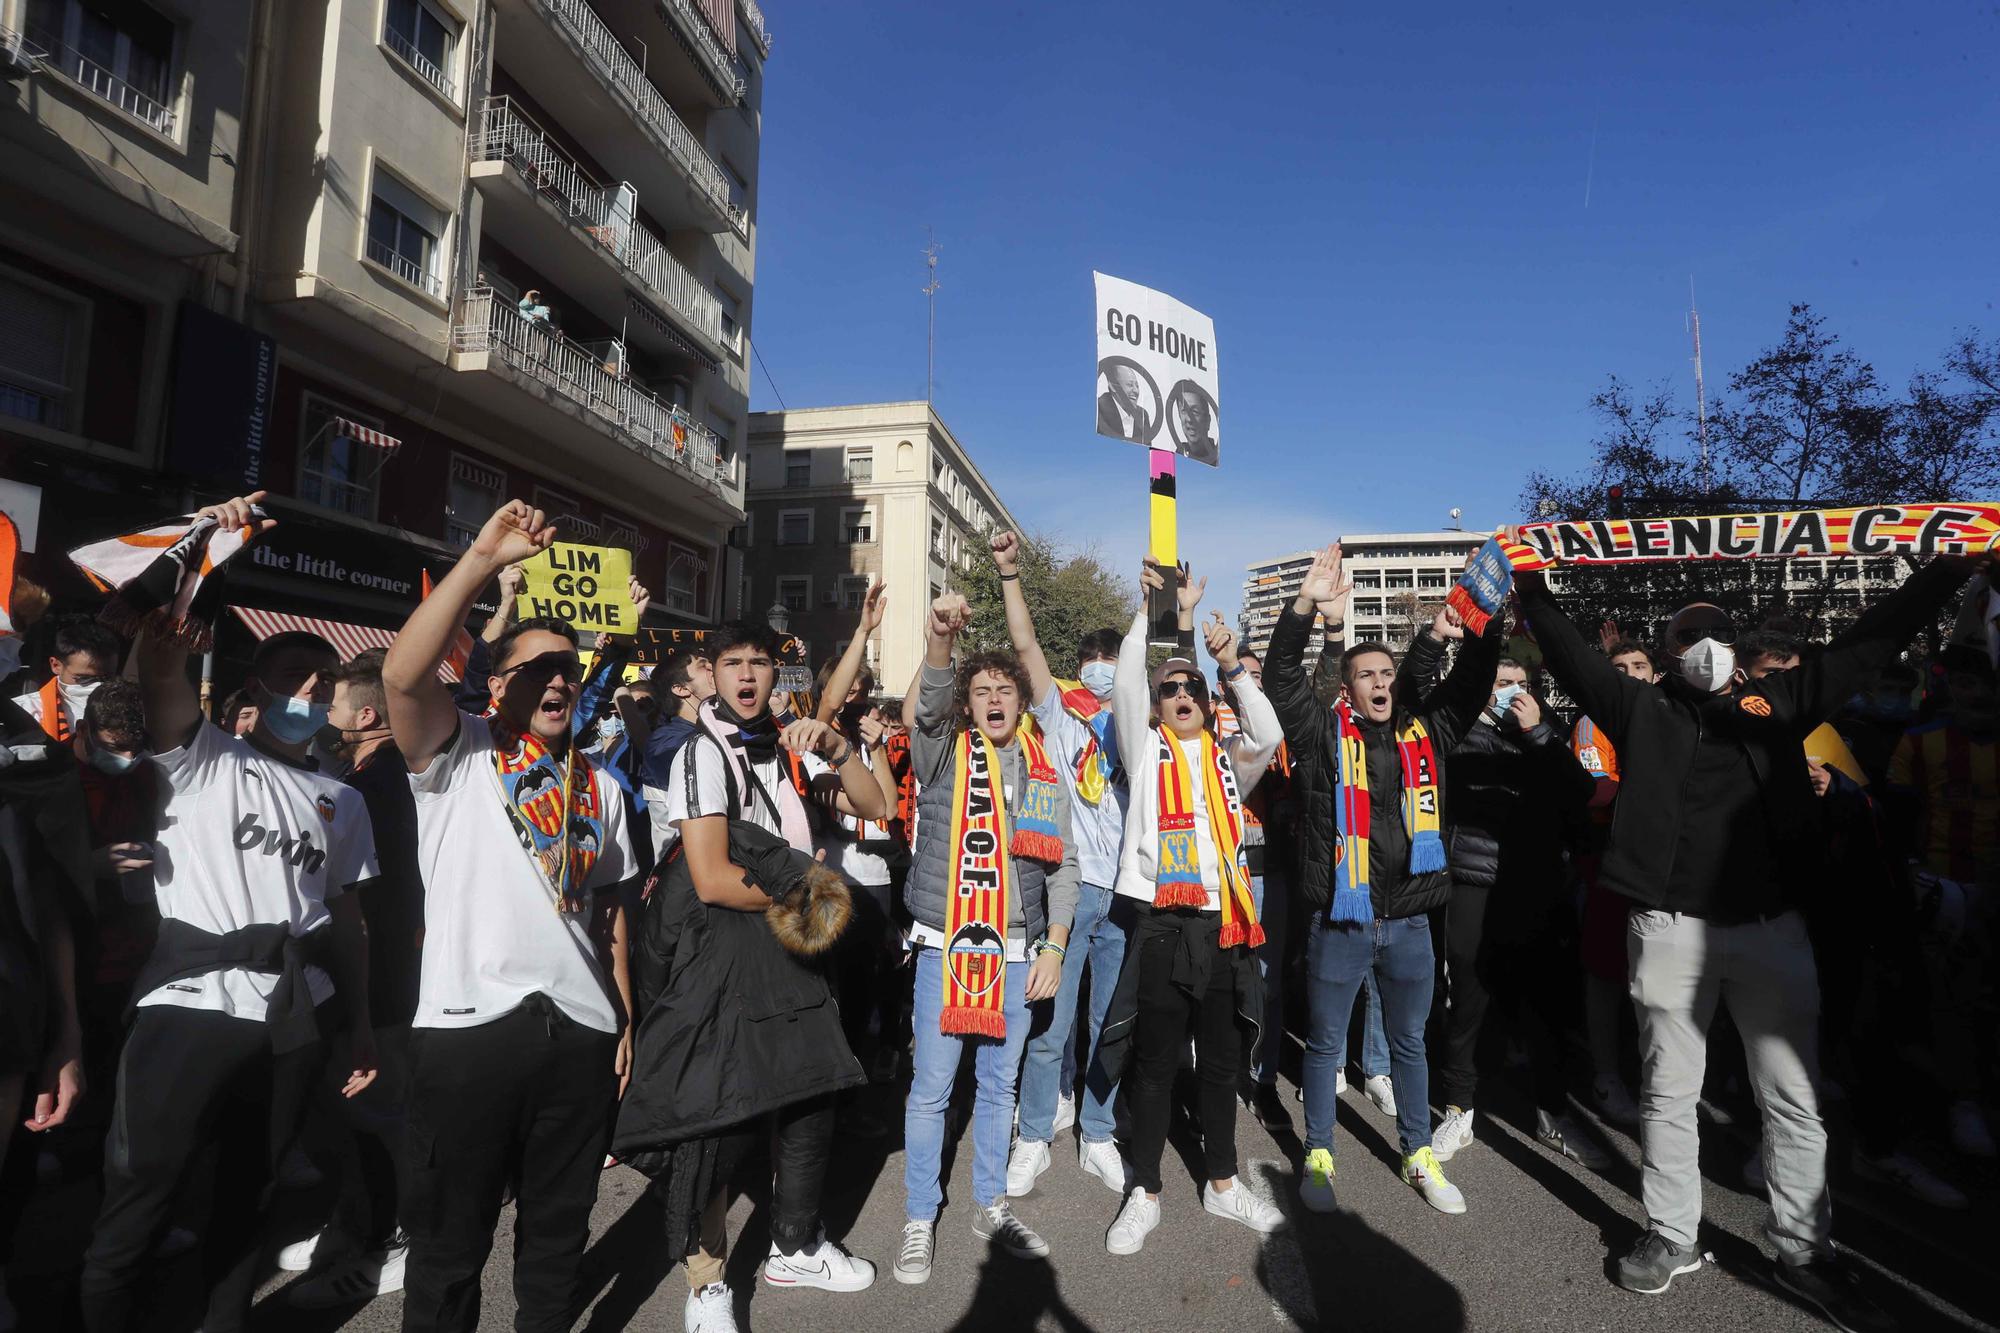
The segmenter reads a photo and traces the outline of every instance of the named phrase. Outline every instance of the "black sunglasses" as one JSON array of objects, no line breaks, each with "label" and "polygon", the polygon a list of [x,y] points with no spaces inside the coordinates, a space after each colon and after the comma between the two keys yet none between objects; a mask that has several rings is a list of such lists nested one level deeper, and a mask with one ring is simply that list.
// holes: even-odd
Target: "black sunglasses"
[{"label": "black sunglasses", "polygon": [[574,684],[581,679],[581,663],[576,655],[557,651],[540,655],[502,670],[499,674],[503,679],[519,674],[531,682],[547,683],[558,675]]},{"label": "black sunglasses", "polygon": [[1675,631],[1673,636],[1676,644],[1683,647],[1691,646],[1705,638],[1711,638],[1722,644],[1733,644],[1737,636],[1735,627],[1724,625],[1705,628],[1699,627],[1684,627]]},{"label": "black sunglasses", "polygon": [[1202,679],[1181,677],[1167,680],[1161,683],[1157,694],[1162,700],[1174,698],[1184,693],[1195,700],[1204,700],[1209,696],[1206,684]]}]

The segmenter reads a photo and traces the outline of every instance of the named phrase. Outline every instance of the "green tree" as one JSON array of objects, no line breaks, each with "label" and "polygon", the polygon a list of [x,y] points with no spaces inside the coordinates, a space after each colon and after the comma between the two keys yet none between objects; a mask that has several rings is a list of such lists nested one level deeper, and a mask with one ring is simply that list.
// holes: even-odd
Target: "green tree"
[{"label": "green tree", "polygon": [[[1133,585],[1107,568],[1094,548],[1069,550],[1044,533],[1022,533],[1019,561],[1021,589],[1035,621],[1037,636],[1057,676],[1074,674],[1076,646],[1084,634],[1108,627],[1124,633],[1138,604]],[[956,576],[953,588],[965,596],[971,608],[971,621],[961,641],[968,650],[1010,647],[1000,581],[991,557],[979,551],[970,570]]]}]

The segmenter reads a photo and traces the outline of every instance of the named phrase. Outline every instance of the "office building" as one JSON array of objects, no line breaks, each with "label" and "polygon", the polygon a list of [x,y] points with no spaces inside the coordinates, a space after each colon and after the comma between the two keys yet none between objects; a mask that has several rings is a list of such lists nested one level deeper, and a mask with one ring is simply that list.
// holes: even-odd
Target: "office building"
[{"label": "office building", "polygon": [[741,600],[754,614],[776,607],[773,617],[806,640],[814,664],[844,651],[858,623],[861,601],[872,582],[887,582],[890,609],[867,657],[885,691],[900,694],[921,664],[930,603],[976,560],[987,559],[989,533],[1019,526],[968,452],[927,402],[917,401],[753,413],[749,433],[748,515],[741,543],[748,555]]},{"label": "office building", "polygon": [[[1443,598],[1462,567],[1466,555],[1486,540],[1486,534],[1455,531],[1365,534],[1342,538],[1343,567],[1355,587],[1345,634],[1348,641],[1375,640],[1401,651]],[[1316,551],[1296,552],[1251,564],[1244,581],[1240,633],[1256,651],[1264,651],[1281,610],[1295,599]],[[1320,643],[1316,635],[1307,648],[1309,668],[1317,662]]]}]

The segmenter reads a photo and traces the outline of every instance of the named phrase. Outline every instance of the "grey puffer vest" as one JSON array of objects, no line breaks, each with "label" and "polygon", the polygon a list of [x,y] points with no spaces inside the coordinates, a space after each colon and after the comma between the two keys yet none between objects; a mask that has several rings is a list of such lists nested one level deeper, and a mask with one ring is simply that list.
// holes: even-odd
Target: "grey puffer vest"
[{"label": "grey puffer vest", "polygon": [[[916,921],[939,931],[945,930],[951,861],[950,831],[956,779],[956,751],[942,767],[937,780],[924,784],[917,797],[918,830],[904,891],[905,905]],[[1013,856],[1010,861],[1009,937],[1032,941],[1044,935],[1047,927],[1046,891],[1047,866],[1040,862]],[[1019,744],[1000,752],[1002,783],[1015,795],[1008,808],[1012,815],[1025,784],[1025,767]]]}]

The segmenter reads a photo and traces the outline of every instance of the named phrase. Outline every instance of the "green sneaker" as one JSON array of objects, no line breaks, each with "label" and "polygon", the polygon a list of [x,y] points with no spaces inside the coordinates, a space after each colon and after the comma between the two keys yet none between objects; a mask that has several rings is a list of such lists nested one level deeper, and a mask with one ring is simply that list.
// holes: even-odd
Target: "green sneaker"
[{"label": "green sneaker", "polygon": [[1308,1210],[1319,1213],[1333,1213],[1337,1207],[1332,1183],[1335,1172],[1334,1159],[1329,1149],[1320,1148],[1308,1151],[1301,1168],[1299,1190],[1301,1201]]},{"label": "green sneaker", "polygon": [[1431,1206],[1447,1214],[1463,1214],[1466,1210],[1465,1200],[1459,1189],[1449,1183],[1444,1176],[1435,1153],[1430,1146],[1425,1146],[1403,1160],[1403,1179],[1413,1188],[1417,1190]]}]

